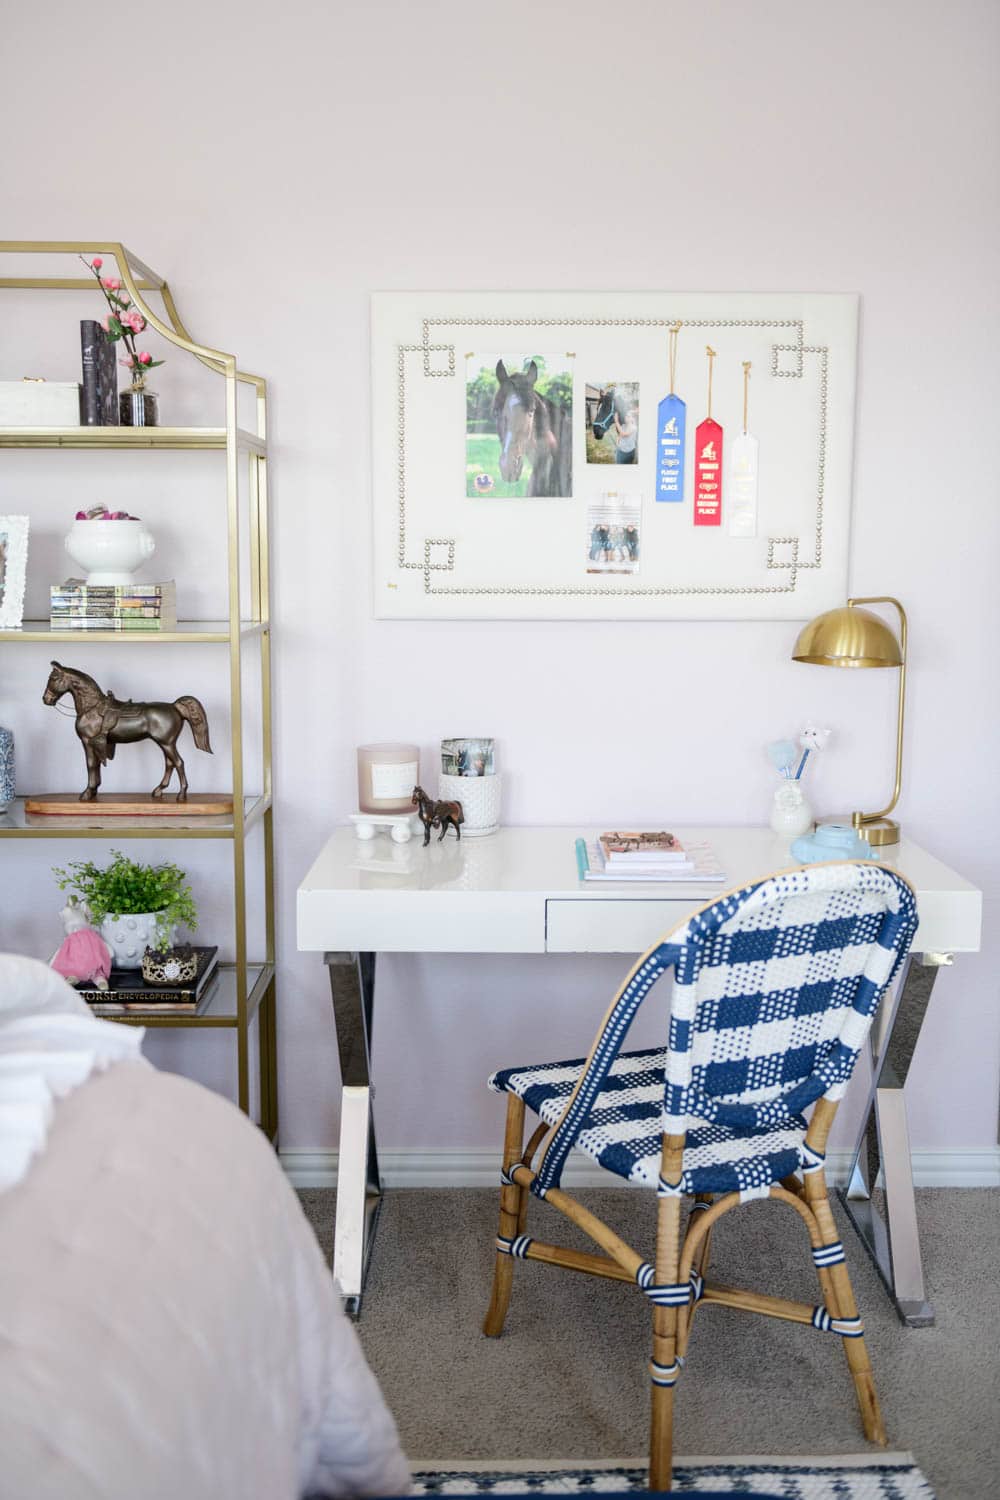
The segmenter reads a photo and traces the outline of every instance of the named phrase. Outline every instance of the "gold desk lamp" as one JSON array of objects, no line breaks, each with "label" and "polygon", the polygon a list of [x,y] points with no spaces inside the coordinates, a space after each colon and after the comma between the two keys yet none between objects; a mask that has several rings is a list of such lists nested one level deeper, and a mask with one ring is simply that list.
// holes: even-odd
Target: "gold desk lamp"
[{"label": "gold desk lamp", "polygon": [[[801,630],[792,653],[792,660],[819,665],[856,668],[899,667],[895,781],[892,798],[884,809],[872,814],[857,812],[827,820],[838,823],[850,822],[860,836],[875,847],[896,843],[899,839],[899,824],[889,817],[900,796],[907,650],[907,618],[901,602],[890,596],[848,598],[847,605],[821,614]],[[901,627],[899,641],[882,618],[860,605],[892,604],[899,613]]]}]

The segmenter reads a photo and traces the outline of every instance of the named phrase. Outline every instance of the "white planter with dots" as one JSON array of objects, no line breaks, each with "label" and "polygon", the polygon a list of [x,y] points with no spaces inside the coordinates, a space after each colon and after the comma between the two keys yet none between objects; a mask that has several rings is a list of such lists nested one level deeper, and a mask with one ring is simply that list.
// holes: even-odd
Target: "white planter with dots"
[{"label": "white planter with dots", "polygon": [[[146,948],[155,944],[157,939],[156,926],[159,913],[108,915],[102,921],[100,929],[101,935],[112,949],[114,965],[119,968],[139,968]],[[173,940],[173,928],[167,938],[170,944]]]},{"label": "white planter with dots", "polygon": [[462,837],[480,837],[495,833],[499,827],[502,782],[499,774],[476,777],[460,777],[442,773],[439,780],[438,795],[439,800],[458,801],[462,804],[464,819],[461,829]]}]

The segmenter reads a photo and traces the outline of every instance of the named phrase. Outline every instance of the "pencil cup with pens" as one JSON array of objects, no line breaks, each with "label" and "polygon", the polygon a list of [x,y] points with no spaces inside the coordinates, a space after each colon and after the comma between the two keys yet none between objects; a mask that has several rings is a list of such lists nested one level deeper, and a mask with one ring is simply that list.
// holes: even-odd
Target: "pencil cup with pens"
[{"label": "pencil cup with pens", "polygon": [[824,748],[832,731],[809,726],[801,732],[796,741],[788,739],[773,742],[767,746],[767,753],[781,779],[775,790],[769,824],[775,833],[793,838],[812,830],[814,823],[813,811],[804,791],[802,780],[810,755]]}]

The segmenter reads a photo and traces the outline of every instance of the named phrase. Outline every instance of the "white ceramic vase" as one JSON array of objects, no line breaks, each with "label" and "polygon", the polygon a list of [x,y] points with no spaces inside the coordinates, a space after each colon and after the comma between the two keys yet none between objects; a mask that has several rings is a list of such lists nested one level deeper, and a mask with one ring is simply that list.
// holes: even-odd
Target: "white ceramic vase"
[{"label": "white ceramic vase", "polygon": [[76,564],[87,572],[87,585],[129,585],[135,570],[155,552],[155,538],[141,520],[112,520],[93,518],[73,521],[64,543],[66,551]]},{"label": "white ceramic vase", "polygon": [[[155,944],[157,939],[156,928],[159,913],[108,915],[101,922],[100,933],[112,950],[114,965],[119,968],[139,969],[146,948]],[[168,935],[168,945],[172,945],[176,931],[172,927]]]},{"label": "white ceramic vase", "polygon": [[794,838],[811,831],[814,823],[814,815],[800,782],[793,779],[781,781],[775,789],[769,825],[775,833]]},{"label": "white ceramic vase", "polygon": [[457,801],[462,804],[464,820],[461,827],[462,837],[479,837],[497,832],[499,825],[502,780],[498,774],[475,777],[461,777],[442,773],[439,780],[438,799],[445,801]]}]

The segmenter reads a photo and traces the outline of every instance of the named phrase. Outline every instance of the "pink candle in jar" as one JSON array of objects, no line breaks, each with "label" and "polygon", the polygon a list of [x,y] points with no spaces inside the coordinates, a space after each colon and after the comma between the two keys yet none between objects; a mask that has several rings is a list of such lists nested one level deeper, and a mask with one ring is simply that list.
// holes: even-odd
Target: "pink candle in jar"
[{"label": "pink candle in jar", "polygon": [[361,812],[391,814],[413,812],[412,792],[419,779],[419,747],[407,744],[382,743],[360,746],[357,751],[359,808]]}]

